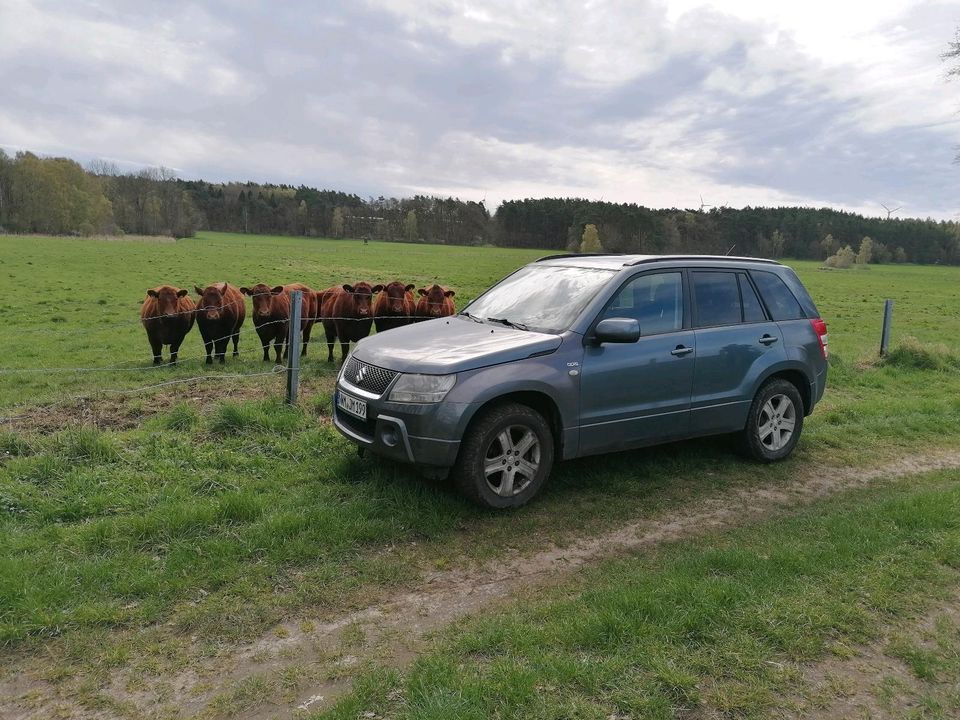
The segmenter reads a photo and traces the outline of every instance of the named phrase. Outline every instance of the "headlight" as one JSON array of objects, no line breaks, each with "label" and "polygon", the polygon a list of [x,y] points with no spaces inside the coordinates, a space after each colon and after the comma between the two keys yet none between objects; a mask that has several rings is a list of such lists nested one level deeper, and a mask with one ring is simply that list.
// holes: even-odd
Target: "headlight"
[{"label": "headlight", "polygon": [[441,401],[454,386],[456,381],[456,374],[442,375],[402,374],[396,382],[388,397],[389,401],[408,403],[432,403]]}]

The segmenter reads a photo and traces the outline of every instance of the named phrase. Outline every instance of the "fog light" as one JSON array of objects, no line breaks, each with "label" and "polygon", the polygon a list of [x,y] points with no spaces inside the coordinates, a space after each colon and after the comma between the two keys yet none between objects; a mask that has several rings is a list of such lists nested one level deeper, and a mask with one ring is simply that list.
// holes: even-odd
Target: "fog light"
[{"label": "fog light", "polygon": [[395,447],[398,441],[397,433],[393,429],[389,429],[385,430],[381,433],[381,440],[383,444],[389,447]]}]

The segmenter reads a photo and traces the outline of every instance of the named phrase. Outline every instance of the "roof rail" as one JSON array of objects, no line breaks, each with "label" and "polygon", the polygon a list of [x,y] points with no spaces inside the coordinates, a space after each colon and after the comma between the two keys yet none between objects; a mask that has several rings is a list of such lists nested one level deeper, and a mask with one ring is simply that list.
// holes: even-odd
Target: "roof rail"
[{"label": "roof rail", "polygon": [[538,259],[533,262],[539,262],[554,259],[563,258],[592,257],[616,255],[615,253],[558,253],[538,258]]},{"label": "roof rail", "polygon": [[783,264],[775,260],[760,258],[737,256],[699,255],[657,255],[638,259],[625,263],[625,265],[632,266],[641,264],[665,261],[686,260],[694,261],[747,262],[754,262],[775,265],[781,265]]}]

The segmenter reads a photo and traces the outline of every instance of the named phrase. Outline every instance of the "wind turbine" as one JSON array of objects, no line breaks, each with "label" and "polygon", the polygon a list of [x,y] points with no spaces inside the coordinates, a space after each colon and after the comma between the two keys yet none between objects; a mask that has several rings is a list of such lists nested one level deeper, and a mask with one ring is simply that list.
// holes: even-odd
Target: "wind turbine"
[{"label": "wind turbine", "polygon": [[699,211],[702,213],[704,210],[704,208],[711,208],[715,206],[705,204],[701,193],[700,198],[700,206]]},{"label": "wind turbine", "polygon": [[887,213],[887,220],[889,220],[892,214],[902,209],[902,205],[895,208],[890,208],[885,205],[881,203],[881,207],[885,209]]}]

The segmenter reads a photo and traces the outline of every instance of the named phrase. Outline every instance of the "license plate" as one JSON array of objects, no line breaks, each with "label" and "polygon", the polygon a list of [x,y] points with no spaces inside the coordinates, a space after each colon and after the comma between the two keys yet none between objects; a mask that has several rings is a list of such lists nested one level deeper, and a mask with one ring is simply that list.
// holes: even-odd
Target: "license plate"
[{"label": "license plate", "polygon": [[341,409],[350,414],[363,420],[367,420],[367,405],[366,401],[355,398],[338,390],[337,399],[337,406]]}]

